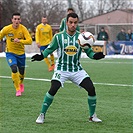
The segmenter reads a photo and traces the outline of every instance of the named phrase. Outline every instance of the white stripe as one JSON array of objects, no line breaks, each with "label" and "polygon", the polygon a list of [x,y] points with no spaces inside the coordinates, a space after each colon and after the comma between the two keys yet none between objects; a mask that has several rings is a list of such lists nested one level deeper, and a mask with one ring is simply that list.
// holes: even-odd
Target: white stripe
[{"label": "white stripe", "polygon": [[[89,64],[92,63],[93,64],[97,63],[101,64],[105,63],[103,64],[125,64],[130,65],[128,64],[133,64],[133,62],[116,62],[108,61],[110,62],[104,61],[99,61],[101,62],[94,61],[90,61]],[[85,61],[81,60],[80,62],[87,63],[88,61],[87,60]]]},{"label": "white stripe", "polygon": [[123,86],[128,87],[133,87],[133,85],[123,84],[118,84],[106,83],[93,83],[96,84],[108,86],[122,86],[125,87]]},{"label": "white stripe", "polygon": [[[92,82],[95,84],[107,86],[115,86],[128,87],[133,87],[133,85],[123,84],[119,84],[105,83],[98,83]],[[39,81],[45,81],[50,82],[52,80],[48,79],[44,79],[34,78],[27,78],[25,77],[26,80],[30,80]],[[0,78],[6,78],[7,79],[12,77],[9,76],[0,76]],[[70,81],[65,81],[68,83],[73,83]]]},{"label": "white stripe", "polygon": [[[67,35],[67,46],[69,46],[70,42],[70,36]],[[67,64],[69,64],[70,60],[69,62],[69,56],[67,56]],[[68,72],[69,66],[70,65],[67,65],[66,67]]]},{"label": "white stripe", "polygon": [[[61,46],[62,44],[62,50],[60,56],[61,54],[62,58],[61,61],[62,59],[61,63],[62,64],[64,64],[64,59],[63,61],[64,55],[64,45],[65,41],[64,43],[64,38],[63,34],[61,34],[62,42]],[[62,66],[61,64],[61,66],[61,71],[63,69]]]}]

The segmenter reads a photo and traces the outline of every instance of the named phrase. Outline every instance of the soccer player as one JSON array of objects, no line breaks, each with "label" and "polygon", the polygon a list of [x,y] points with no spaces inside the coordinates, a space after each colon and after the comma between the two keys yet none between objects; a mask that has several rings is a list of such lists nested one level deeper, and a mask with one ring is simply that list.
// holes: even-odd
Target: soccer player
[{"label": "soccer player", "polygon": [[[60,31],[67,30],[66,19],[66,17],[62,19],[61,22],[59,31],[62,32]],[[72,13],[74,13],[74,9],[72,8],[68,8],[67,10],[67,14]],[[80,29],[78,25],[77,24],[76,30],[80,31]]]},{"label": "soccer player", "polygon": [[4,27],[0,32],[0,40],[4,37],[6,37],[6,49],[5,51],[6,55],[6,59],[10,67],[12,72],[11,76],[16,90],[16,96],[21,96],[21,93],[24,92],[24,86],[23,82],[25,74],[25,62],[26,58],[24,49],[24,45],[31,45],[32,43],[32,39],[28,31],[24,25],[20,24],[21,20],[20,13],[14,13],[12,16],[12,24],[9,25]]},{"label": "soccer player", "polygon": [[[53,35],[51,26],[48,24],[47,23],[47,17],[45,16],[43,16],[41,21],[42,23],[37,26],[35,36],[36,43],[38,47],[39,49],[40,47],[40,52],[44,51],[48,46],[50,43],[52,39]],[[54,56],[52,52],[50,55],[50,62],[49,60],[46,56],[46,58],[44,58],[44,60],[48,67],[48,71],[52,71],[53,70],[55,65],[54,64]]]},{"label": "soccer player", "polygon": [[[31,61],[39,61],[46,57],[51,53],[56,50],[57,50],[58,57],[55,67],[56,65],[55,69],[51,82],[51,86],[48,92],[45,94],[44,99],[42,106],[41,112],[36,121],[36,123],[40,123],[40,124],[44,123],[45,116],[47,111],[53,100],[55,95],[59,89],[63,85],[66,80],[70,80],[71,81],[77,85],[85,89],[88,95],[88,103],[90,118],[89,116],[89,121],[92,122],[101,122],[101,120],[97,117],[95,112],[96,104],[96,95],[95,88],[92,81],[91,81],[90,77],[82,67],[79,60],[82,52],[82,48],[79,46],[78,41],[78,37],[80,33],[80,32],[76,30],[76,29],[78,22],[78,15],[74,13],[71,13],[67,15],[67,21],[66,23],[68,27],[67,31],[65,30],[56,34],[55,35],[50,45],[41,55],[37,54],[33,56],[32,55]],[[97,60],[103,58],[104,58],[104,56],[102,52],[96,53],[93,52],[92,48],[88,48],[90,49],[83,49],[89,58]]]}]

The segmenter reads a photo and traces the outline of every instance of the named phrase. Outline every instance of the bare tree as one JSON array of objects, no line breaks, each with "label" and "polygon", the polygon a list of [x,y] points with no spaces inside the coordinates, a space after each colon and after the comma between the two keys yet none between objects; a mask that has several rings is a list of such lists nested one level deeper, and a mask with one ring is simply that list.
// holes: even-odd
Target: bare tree
[{"label": "bare tree", "polygon": [[[78,0],[74,0],[72,4],[73,4],[73,7],[75,7],[77,13],[79,14],[80,18],[81,21],[88,18],[98,15],[100,15],[104,13],[112,11],[118,9],[123,9],[130,8],[132,4],[131,5],[131,0],[95,0],[91,1],[87,2],[89,1]],[[93,2],[93,4],[90,3]]]},{"label": "bare tree", "polygon": [[71,0],[67,0],[68,2],[68,7],[71,7],[72,9],[72,4]]},{"label": "bare tree", "polygon": [[2,9],[1,0],[0,3],[0,31],[2,27],[1,25],[2,17],[1,18],[2,13]]},{"label": "bare tree", "polygon": [[23,11],[23,23],[25,23],[27,27],[31,28],[32,29],[38,25],[40,23],[41,19],[41,17],[46,15],[48,19],[49,24],[59,24],[66,11],[64,11],[65,6],[62,2],[57,0],[45,1],[46,0],[35,2],[37,1],[31,0],[32,1],[26,0],[24,2],[25,7]]},{"label": "bare tree", "polygon": [[[43,15],[47,15],[49,22],[49,24],[57,24],[59,25],[62,18],[66,16],[66,11],[68,7],[68,0],[65,1],[59,0],[22,0],[24,1],[16,0],[2,0],[1,7],[1,19],[2,17],[1,26],[2,27],[10,23],[11,16],[13,12],[21,12],[22,22],[26,27],[33,29],[38,23],[40,23],[41,18]],[[81,21],[94,16],[97,15],[104,13],[109,12],[113,10],[120,9],[125,9],[131,7],[131,1],[129,0],[91,0],[87,1],[79,0],[69,0],[70,1],[72,5],[71,5],[75,10],[75,12],[79,15],[80,21]]]},{"label": "bare tree", "polygon": [[97,3],[96,7],[98,8],[98,14],[102,14],[108,12],[119,9],[126,9],[130,7],[131,1],[129,0],[97,0],[97,2],[95,3]]},{"label": "bare tree", "polygon": [[94,16],[95,10],[92,8],[94,8],[92,4],[91,3],[91,2],[84,1],[83,3],[83,0],[76,0],[73,2],[73,6],[76,12],[79,16],[80,20],[81,21],[87,18]]},{"label": "bare tree", "polygon": [[26,26],[27,27],[33,29],[34,29],[34,28],[36,24],[37,22],[38,24],[39,18],[40,20],[39,16],[42,12],[42,9],[44,8],[40,7],[40,3],[37,2],[33,0],[30,1],[26,0],[24,2],[25,7],[22,13],[22,21],[23,19],[22,24],[23,22]]},{"label": "bare tree", "polygon": [[107,3],[107,0],[98,0],[97,3],[98,14],[103,14],[105,12]]},{"label": "bare tree", "polygon": [[83,1],[79,0],[75,0],[77,1],[75,2],[79,11],[81,22],[83,20],[84,16],[84,10],[83,5]]},{"label": "bare tree", "polygon": [[19,5],[22,5],[22,2],[18,0],[3,0],[1,4],[1,19],[2,17],[1,25],[2,27],[10,23],[11,18],[12,14],[12,13],[17,12],[21,12],[21,6]]},{"label": "bare tree", "polygon": [[48,1],[43,4],[43,6],[45,9],[46,14],[48,18],[50,24],[56,24],[60,23],[60,22],[62,18],[66,13],[67,12],[63,10],[66,9],[66,5],[63,5],[65,4],[61,2],[63,1],[53,0],[52,1]]},{"label": "bare tree", "polygon": [[127,1],[123,0],[108,0],[107,6],[108,8],[107,7],[108,12],[113,10],[120,9],[125,9],[130,8],[132,4],[131,5],[131,0],[125,0]]}]

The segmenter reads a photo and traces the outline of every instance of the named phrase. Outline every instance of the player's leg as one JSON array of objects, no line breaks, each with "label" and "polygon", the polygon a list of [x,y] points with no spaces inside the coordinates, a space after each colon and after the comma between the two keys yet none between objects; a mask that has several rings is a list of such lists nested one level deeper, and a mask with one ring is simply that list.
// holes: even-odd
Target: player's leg
[{"label": "player's leg", "polygon": [[52,54],[54,53],[50,54],[51,64],[51,66],[54,65],[54,54]]},{"label": "player's leg", "polygon": [[93,121],[97,122],[101,122],[101,120],[97,118],[95,114],[96,104],[96,95],[95,88],[88,74],[83,70],[76,72],[75,73],[71,78],[71,81],[76,84],[80,86],[86,90],[88,94],[88,104],[90,117],[89,120],[93,118],[91,117],[95,117],[93,119]]},{"label": "player's leg", "polygon": [[51,82],[51,86],[48,92],[45,94],[43,103],[41,111],[41,113],[38,117],[36,121],[36,123],[40,123],[40,124],[44,123],[44,118],[47,111],[53,100],[55,95],[61,86],[63,87],[64,82],[68,79],[68,76],[71,75],[67,72],[57,71],[55,71],[52,78]]},{"label": "player's leg", "polygon": [[20,80],[20,84],[22,84],[24,80],[25,74],[25,67],[21,67],[20,69],[19,67],[19,74]]},{"label": "player's leg", "polygon": [[44,58],[44,60],[48,67],[48,71],[50,71],[51,64],[50,63],[49,59],[48,58]]},{"label": "player's leg", "polygon": [[24,53],[23,55],[19,56],[18,57],[18,61],[17,59],[18,64],[19,76],[20,80],[19,84],[21,92],[24,92],[24,84],[23,83],[25,75],[25,62],[26,58]]},{"label": "player's leg", "polygon": [[55,66],[54,61],[54,54],[52,54],[54,53],[50,54],[51,66],[49,69],[50,71],[54,70]]},{"label": "player's leg", "polygon": [[96,95],[95,88],[92,81],[91,81],[90,77],[86,77],[80,84],[80,86],[84,88],[88,93],[88,100],[89,112],[90,116],[89,121],[100,122],[102,121],[98,118],[97,117],[95,113],[96,105]]},{"label": "player's leg", "polygon": [[52,80],[51,82],[51,86],[50,89],[46,94],[44,98],[42,109],[43,110],[40,112],[45,114],[48,108],[51,104],[53,100],[54,96],[57,92],[60,87],[61,87],[61,83],[60,82],[56,80]]},{"label": "player's leg", "polygon": [[[44,58],[44,60],[48,67],[48,71],[49,70],[51,66],[50,62],[48,58]],[[46,46],[41,46],[40,48],[40,52],[42,52],[46,49],[48,45]]]},{"label": "player's leg", "polygon": [[16,96],[20,96],[21,94],[19,84],[19,75],[17,65],[17,58],[14,54],[10,53],[6,53],[6,59],[8,63],[8,64],[10,67],[12,72],[11,75],[14,85],[14,86],[16,90]]},{"label": "player's leg", "polygon": [[44,99],[42,106],[41,112],[36,121],[36,123],[42,124],[43,122],[44,124],[45,115],[50,105],[51,105],[54,98],[54,96],[57,92],[60,87],[61,87],[61,83],[60,82],[56,80],[52,80],[51,82],[51,86],[49,91],[45,94]]},{"label": "player's leg", "polygon": [[25,75],[25,67],[21,67],[20,69],[19,67],[19,76],[20,80],[19,84],[21,92],[24,92],[24,84],[23,83]]},{"label": "player's leg", "polygon": [[15,88],[17,92],[18,91],[20,90],[19,83],[19,74],[17,69],[17,65],[15,64],[10,66],[12,73],[11,75],[14,85]]},{"label": "player's leg", "polygon": [[85,78],[80,84],[80,86],[84,88],[88,93],[88,102],[90,110],[90,116],[91,116],[95,113],[96,103],[96,96],[95,89],[91,80],[89,77]]}]

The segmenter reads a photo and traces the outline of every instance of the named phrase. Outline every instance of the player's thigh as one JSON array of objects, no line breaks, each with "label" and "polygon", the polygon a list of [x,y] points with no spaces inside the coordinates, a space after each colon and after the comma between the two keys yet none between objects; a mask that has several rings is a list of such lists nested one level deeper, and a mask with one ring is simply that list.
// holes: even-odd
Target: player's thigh
[{"label": "player's thigh", "polygon": [[91,81],[90,77],[88,77],[84,79],[83,80],[80,84],[79,86],[80,86],[85,89],[88,93],[89,96],[95,96],[96,95],[95,88],[92,81]]},{"label": "player's thigh", "polygon": [[85,70],[81,70],[81,71],[76,72],[71,76],[70,80],[77,85],[81,85],[80,84],[85,78],[89,77],[89,76]]},{"label": "player's thigh", "polygon": [[20,74],[22,74],[23,75],[25,70],[25,66],[26,58],[25,54],[21,55],[17,55],[17,64]]},{"label": "player's thigh", "polygon": [[19,68],[25,68],[25,64],[26,58],[25,54],[21,55],[16,55],[17,59],[17,64]]},{"label": "player's thigh", "polygon": [[60,82],[63,88],[64,81],[65,82],[67,80],[70,75],[70,73],[68,72],[57,71],[59,70],[55,71],[52,77],[52,80],[56,80]]},{"label": "player's thigh", "polygon": [[9,66],[16,65],[17,65],[17,59],[15,55],[16,54],[10,53],[6,53],[6,59]]},{"label": "player's thigh", "polygon": [[61,86],[61,82],[60,82],[56,80],[51,80],[51,86],[49,91],[48,91],[50,95],[54,96],[57,92]]}]

